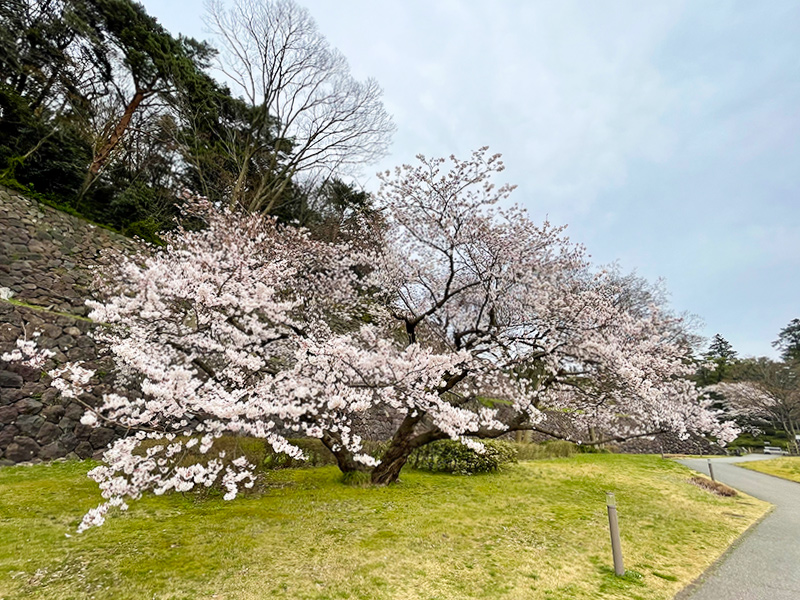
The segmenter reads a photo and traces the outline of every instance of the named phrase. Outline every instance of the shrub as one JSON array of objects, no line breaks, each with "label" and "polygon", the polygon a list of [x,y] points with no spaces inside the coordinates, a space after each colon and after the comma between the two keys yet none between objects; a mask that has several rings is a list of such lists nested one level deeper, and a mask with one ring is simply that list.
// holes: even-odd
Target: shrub
[{"label": "shrub", "polygon": [[132,237],[138,237],[147,242],[158,245],[163,245],[163,242],[157,234],[164,229],[163,224],[152,218],[145,219],[136,221],[124,227],[122,231],[125,236]]},{"label": "shrub", "polygon": [[514,445],[517,450],[517,456],[518,460],[535,460],[570,457],[576,454],[580,451],[578,446],[570,442],[559,440],[555,440],[542,443],[516,443]]},{"label": "shrub", "polygon": [[[415,450],[407,464],[412,468],[440,472],[467,474],[498,471],[504,464],[517,462],[517,446],[523,445],[497,440],[484,440],[485,454],[479,454],[458,442],[450,440],[441,440]],[[306,460],[295,459],[284,453],[277,453],[262,439],[233,436],[223,436],[214,441],[213,451],[226,450],[225,463],[243,455],[250,462],[261,467],[256,470],[261,473],[272,470],[328,466],[337,464],[335,457],[318,438],[300,438],[287,440],[301,449],[306,456]],[[379,459],[387,447],[385,442],[365,441],[363,445],[364,452]],[[188,466],[200,457],[199,447],[185,450],[186,455],[179,465]],[[359,473],[345,475],[343,482],[350,485],[364,485],[364,479]],[[145,441],[142,446],[142,452],[157,442]]]},{"label": "shrub", "polygon": [[469,474],[498,471],[504,464],[517,462],[517,449],[513,443],[497,440],[482,440],[486,452],[479,454],[458,441],[450,440],[440,440],[417,449],[411,454],[408,463],[412,468],[439,472],[446,472],[460,474]]},{"label": "shrub", "polygon": [[608,454],[612,452],[609,449],[595,445],[590,445],[583,444],[575,446],[578,453],[587,454]]}]

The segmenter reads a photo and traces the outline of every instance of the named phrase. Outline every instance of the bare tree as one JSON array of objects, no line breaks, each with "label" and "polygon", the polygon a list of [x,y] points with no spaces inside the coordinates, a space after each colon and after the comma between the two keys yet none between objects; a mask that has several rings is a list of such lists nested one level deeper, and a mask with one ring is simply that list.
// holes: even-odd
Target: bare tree
[{"label": "bare tree", "polygon": [[[374,162],[385,155],[395,128],[381,101],[382,90],[372,78],[360,83],[351,74],[346,59],[325,40],[308,11],[291,0],[236,0],[228,10],[220,0],[208,0],[206,23],[221,45],[218,66],[231,85],[233,94],[241,97],[251,106],[253,125],[249,131],[243,153],[241,141],[228,146],[238,148],[234,160],[239,174],[231,191],[231,202],[240,204],[252,211],[271,212],[294,176],[302,174],[324,178]],[[247,184],[254,168],[260,169],[255,184]]]}]

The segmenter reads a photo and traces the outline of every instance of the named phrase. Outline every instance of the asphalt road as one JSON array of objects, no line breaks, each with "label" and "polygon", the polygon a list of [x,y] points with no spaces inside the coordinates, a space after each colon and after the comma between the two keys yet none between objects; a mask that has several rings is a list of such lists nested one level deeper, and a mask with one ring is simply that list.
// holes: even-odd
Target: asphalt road
[{"label": "asphalt road", "polygon": [[[712,458],[714,474],[717,480],[757,498],[770,502],[776,507],[763,521],[747,534],[733,550],[729,552],[721,562],[705,574],[697,586],[678,598],[690,600],[800,600],[800,484],[737,467],[734,463],[775,457],[760,455],[751,455],[743,457]],[[708,474],[707,459],[685,459],[678,461],[695,470]]]}]

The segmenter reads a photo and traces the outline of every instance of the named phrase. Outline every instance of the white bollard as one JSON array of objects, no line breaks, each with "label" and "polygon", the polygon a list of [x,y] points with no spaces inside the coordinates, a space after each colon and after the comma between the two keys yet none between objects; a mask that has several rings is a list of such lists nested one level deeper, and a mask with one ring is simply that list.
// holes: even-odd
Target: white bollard
[{"label": "white bollard", "polygon": [[607,491],[607,506],[613,557],[615,575],[622,576],[625,572],[621,547],[620,536],[617,515],[615,497],[613,493]]}]

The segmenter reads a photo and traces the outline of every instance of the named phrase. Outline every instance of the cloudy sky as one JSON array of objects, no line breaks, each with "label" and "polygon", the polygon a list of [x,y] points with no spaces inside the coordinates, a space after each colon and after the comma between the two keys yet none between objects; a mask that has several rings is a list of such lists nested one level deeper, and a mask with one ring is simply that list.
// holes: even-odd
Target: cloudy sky
[{"label": "cloudy sky", "polygon": [[[698,314],[705,322],[704,335],[723,334],[742,355],[776,355],[769,344],[792,318],[800,318],[800,1],[695,2],[476,0],[302,0],[329,41],[346,55],[357,78],[375,77],[384,89],[385,104],[399,126],[388,158],[365,170],[361,180],[368,190],[376,187],[375,171],[412,160],[416,154],[464,156],[483,144],[504,155],[506,181],[519,184],[513,198],[528,208],[535,219],[569,225],[570,238],[586,245],[597,263],[615,262],[650,279],[665,277],[674,308]],[[201,0],[145,0],[145,7],[170,30],[205,39]]]}]

